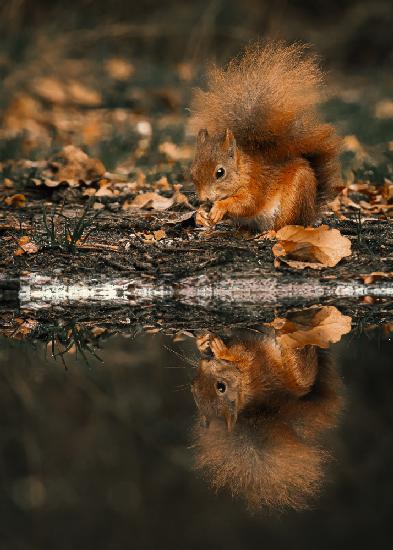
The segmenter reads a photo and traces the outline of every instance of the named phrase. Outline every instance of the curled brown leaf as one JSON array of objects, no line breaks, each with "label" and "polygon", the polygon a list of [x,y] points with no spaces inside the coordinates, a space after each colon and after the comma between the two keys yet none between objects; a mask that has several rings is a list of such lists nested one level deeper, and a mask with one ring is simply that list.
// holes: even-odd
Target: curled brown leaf
[{"label": "curled brown leaf", "polygon": [[339,341],[343,335],[351,332],[351,317],[343,315],[335,306],[323,306],[321,307],[311,308],[298,312],[291,313],[285,318],[276,318],[270,325],[277,330],[277,339],[282,346],[299,349],[309,345],[316,346],[322,348],[328,348],[331,343],[335,343]]},{"label": "curled brown leaf", "polygon": [[342,236],[339,230],[335,229],[331,229],[325,225],[315,228],[292,225],[283,228],[278,231],[276,235],[278,242],[273,246],[272,250],[276,258],[290,266],[300,269],[307,267],[315,269],[326,267],[334,267],[343,258],[351,255],[351,241],[346,237]]}]

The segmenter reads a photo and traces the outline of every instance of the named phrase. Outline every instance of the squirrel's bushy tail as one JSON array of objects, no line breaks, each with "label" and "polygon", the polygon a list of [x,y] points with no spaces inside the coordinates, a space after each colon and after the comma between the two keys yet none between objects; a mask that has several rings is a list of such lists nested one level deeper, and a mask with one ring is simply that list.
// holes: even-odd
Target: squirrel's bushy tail
[{"label": "squirrel's bushy tail", "polygon": [[309,51],[308,46],[298,43],[287,45],[281,42],[273,42],[265,44],[257,43],[247,48],[244,53],[230,62],[226,68],[212,67],[207,73],[207,90],[196,89],[191,104],[191,128],[196,131],[205,127],[211,135],[224,135],[227,128],[232,130],[239,145],[248,148],[260,148],[282,157],[299,153],[309,159],[317,175],[321,195],[328,194],[334,180],[338,178],[339,173],[335,162],[339,145],[339,141],[332,126],[321,123],[316,108],[323,95],[323,75],[317,62],[317,57]]}]

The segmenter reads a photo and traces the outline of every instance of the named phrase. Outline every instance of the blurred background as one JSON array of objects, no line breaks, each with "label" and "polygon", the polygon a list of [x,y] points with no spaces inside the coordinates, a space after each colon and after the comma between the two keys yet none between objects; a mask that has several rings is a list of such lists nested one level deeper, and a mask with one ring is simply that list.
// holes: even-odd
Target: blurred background
[{"label": "blurred background", "polygon": [[[180,146],[187,138],[185,126],[191,88],[200,82],[207,63],[213,60],[223,64],[252,40],[270,38],[311,42],[321,57],[323,67],[328,71],[333,97],[326,109],[326,117],[337,124],[342,135],[354,134],[361,143],[372,147],[392,140],[392,110],[393,12],[390,0],[343,0],[337,3],[326,0],[243,0],[202,0],[195,2],[188,0],[143,0],[137,2],[90,0],[3,0],[0,4],[0,121],[0,161],[12,158],[41,158],[64,144],[72,143],[99,157],[111,171],[129,161],[129,151],[137,149],[140,139],[154,135],[148,148],[142,146],[146,166],[150,162],[159,142],[169,138]],[[362,148],[352,140],[347,147],[358,152]],[[190,156],[180,150],[176,158],[188,161]],[[137,121],[149,123],[137,128]]]},{"label": "blurred background", "polygon": [[221,59],[230,56],[250,40],[263,36],[271,36],[294,40],[301,40],[313,43],[330,64],[347,69],[362,70],[389,65],[392,61],[393,44],[391,31],[393,20],[392,6],[390,0],[344,0],[340,2],[331,2],[327,0],[245,0],[241,2],[234,0],[169,0],[164,3],[154,0],[144,0],[137,2],[90,0],[71,0],[66,4],[58,0],[9,0],[2,3],[1,12],[2,38],[13,43],[12,50],[17,60],[22,58],[24,48],[35,45],[46,36],[47,44],[52,46],[66,45],[82,53],[100,52],[102,54],[120,52],[171,63],[192,59],[201,62],[212,57]]}]

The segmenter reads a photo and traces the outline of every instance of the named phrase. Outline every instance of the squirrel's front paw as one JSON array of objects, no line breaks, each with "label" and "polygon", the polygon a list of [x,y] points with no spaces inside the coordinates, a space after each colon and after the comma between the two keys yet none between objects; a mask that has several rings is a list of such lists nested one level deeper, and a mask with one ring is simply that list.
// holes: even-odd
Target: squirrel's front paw
[{"label": "squirrel's front paw", "polygon": [[222,201],[216,201],[213,205],[213,206],[209,213],[209,218],[212,225],[214,225],[220,222],[224,217],[227,212],[227,210],[225,206]]},{"label": "squirrel's front paw", "polygon": [[203,333],[197,336],[196,341],[196,342],[198,349],[201,353],[205,353],[209,348],[210,350],[210,344],[211,338],[213,335],[211,333],[207,332],[208,333]]}]

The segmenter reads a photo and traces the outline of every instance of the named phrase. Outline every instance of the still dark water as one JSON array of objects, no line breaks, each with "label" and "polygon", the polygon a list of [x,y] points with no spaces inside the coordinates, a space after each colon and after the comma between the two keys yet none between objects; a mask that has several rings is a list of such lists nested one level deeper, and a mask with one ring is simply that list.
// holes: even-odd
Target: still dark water
[{"label": "still dark water", "polygon": [[87,352],[88,365],[80,354],[69,353],[65,356],[66,370],[60,358],[52,359],[50,346],[24,340],[2,339],[0,350],[0,549],[21,549],[228,548],[305,549],[392,548],[393,461],[392,408],[393,368],[391,333],[383,327],[352,330],[327,350],[309,341],[304,347],[277,345],[277,334],[270,328],[237,331],[231,326],[222,334],[199,339],[200,351],[190,334],[177,339],[157,333],[102,338],[99,353],[102,365]]}]

